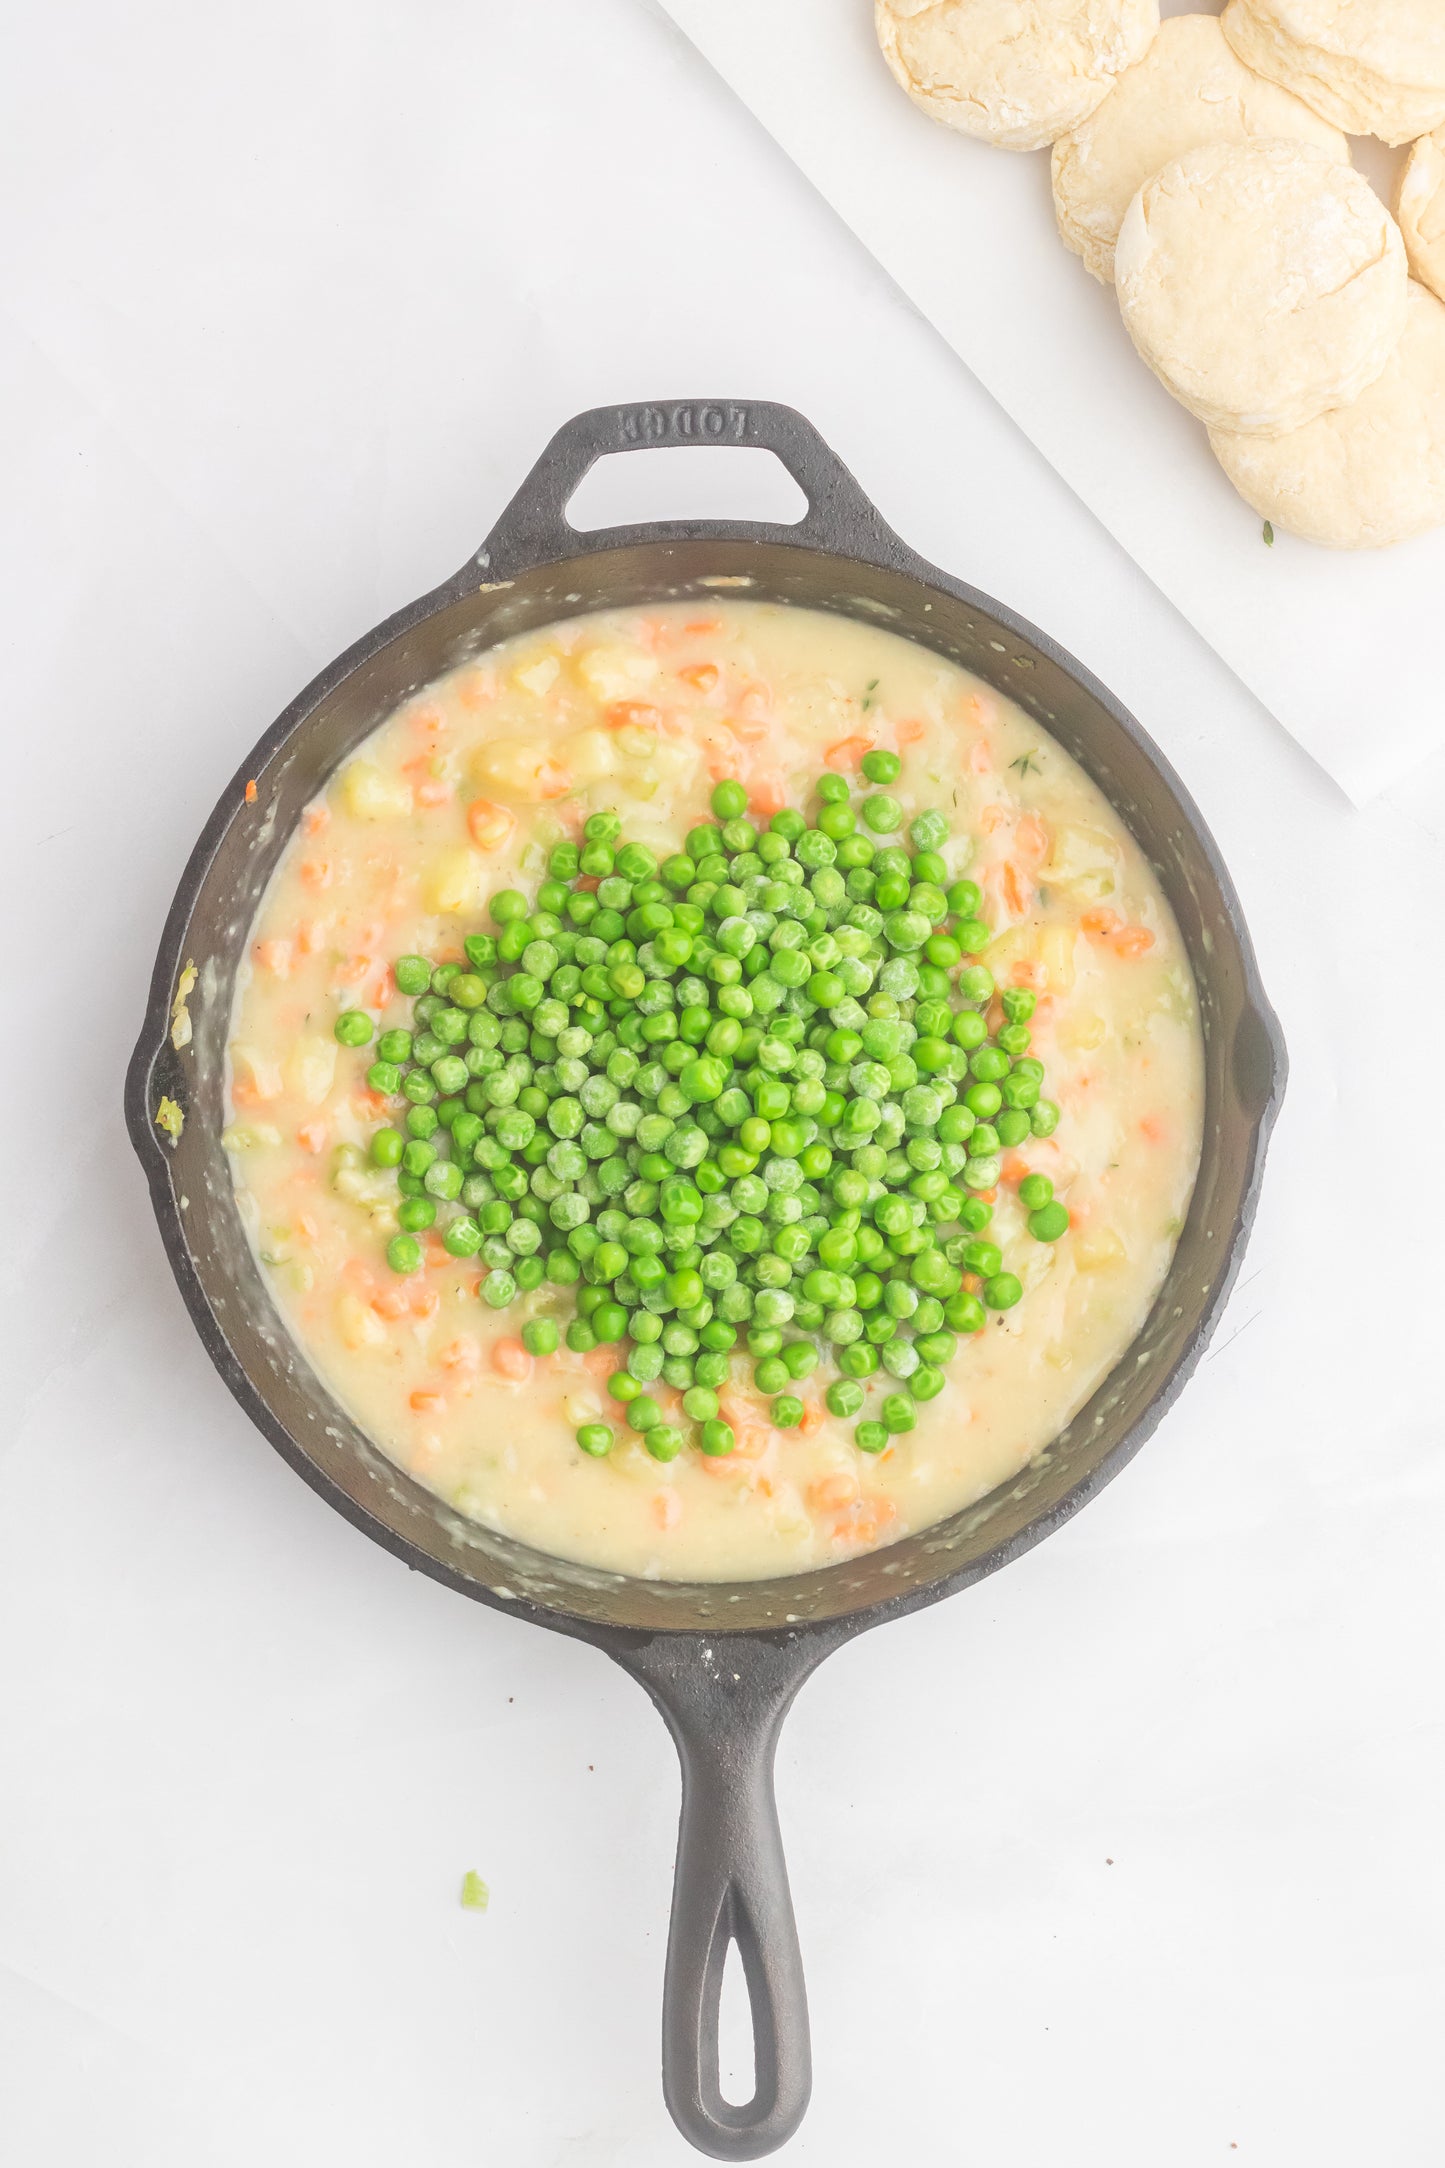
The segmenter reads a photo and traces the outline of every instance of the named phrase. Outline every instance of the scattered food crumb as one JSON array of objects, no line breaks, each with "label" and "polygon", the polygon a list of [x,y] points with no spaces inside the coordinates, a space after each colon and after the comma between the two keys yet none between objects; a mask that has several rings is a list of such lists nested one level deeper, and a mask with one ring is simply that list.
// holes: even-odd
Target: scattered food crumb
[{"label": "scattered food crumb", "polygon": [[1262,532],[1265,545],[1270,547],[1274,546],[1275,536],[1272,522],[1265,520]]},{"label": "scattered food crumb", "polygon": [[490,1894],[488,1886],[474,1870],[468,1870],[464,1876],[461,1888],[460,1902],[463,1908],[485,1911],[488,1907]]},{"label": "scattered food crumb", "polygon": [[245,786],[245,800],[247,804],[255,804],[258,794],[256,781],[248,780]]},{"label": "scattered food crumb", "polygon": [[188,1007],[188,1000],[198,978],[197,968],[189,958],[180,976],[171,1011],[171,1042],[178,1052],[191,1042],[192,1025]]},{"label": "scattered food crumb", "polygon": [[170,1139],[173,1146],[179,1141],[184,1125],[184,1112],[177,1102],[164,1095],[159,1102],[154,1119],[156,1125]]}]

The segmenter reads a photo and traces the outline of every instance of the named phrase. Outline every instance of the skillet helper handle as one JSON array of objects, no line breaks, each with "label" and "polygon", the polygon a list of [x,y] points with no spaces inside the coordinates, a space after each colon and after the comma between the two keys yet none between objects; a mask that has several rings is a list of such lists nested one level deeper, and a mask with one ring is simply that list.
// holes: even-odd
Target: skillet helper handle
[{"label": "skillet helper handle", "polygon": [[[662,2070],[666,2104],[681,2133],[700,2151],[719,2160],[750,2161],[783,2145],[802,2122],[811,2090],[811,2061],[806,1990],[774,1797],[773,1766],[778,1732],[797,1687],[818,1658],[801,1644],[715,1641],[668,1636],[640,1658],[622,1658],[661,1708],[677,1745],[682,1771],[682,1804],[664,1988]],[[754,2096],[741,2105],[724,2099],[720,2084],[719,2025],[722,1982],[730,1944],[737,1943],[751,2010],[754,2046]]]},{"label": "skillet helper handle", "polygon": [[[594,408],[574,417],[558,430],[478,551],[474,565],[487,581],[503,581],[537,565],[615,544],[729,538],[787,541],[849,555],[887,543],[901,547],[857,482],[811,423],[795,409],[769,401],[699,399]],[[600,458],[614,454],[677,446],[762,449],[774,454],[802,489],[809,508],[796,524],[729,521],[664,521],[582,535],[567,522],[566,508],[586,474]]]}]

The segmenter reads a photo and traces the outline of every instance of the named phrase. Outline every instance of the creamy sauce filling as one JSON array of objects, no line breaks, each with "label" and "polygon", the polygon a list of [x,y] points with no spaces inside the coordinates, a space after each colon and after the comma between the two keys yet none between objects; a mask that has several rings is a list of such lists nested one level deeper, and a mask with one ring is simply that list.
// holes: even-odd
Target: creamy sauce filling
[{"label": "creamy sauce filling", "polygon": [[[1195,990],[1178,930],[1152,871],[1115,811],[1049,735],[1008,700],[924,648],[848,619],[773,604],[676,604],[570,620],[505,643],[411,698],[364,743],[305,814],[264,895],[238,985],[230,1049],[227,1141],[244,1218],[281,1313],[303,1354],[362,1428],[392,1459],[471,1518],[564,1558],[651,1578],[725,1580],[783,1575],[860,1553],[946,1518],[1012,1477],[1056,1436],[1134,1340],[1164,1279],[1193,1190],[1202,1130],[1203,1060]],[[654,1461],[604,1390],[618,1348],[516,1360],[518,1327],[529,1315],[571,1319],[574,1291],[545,1285],[497,1313],[478,1300],[479,1266],[430,1245],[422,1273],[399,1278],[384,1257],[399,1201],[394,1176],[366,1162],[367,1139],[389,1111],[365,1082],[375,1049],[338,1046],[332,1027],[340,1009],[364,1007],[385,1027],[411,1023],[388,967],[402,953],[454,959],[500,887],[536,892],[551,848],[604,808],[661,856],[677,849],[721,777],[739,777],[760,817],[808,797],[825,766],[850,774],[870,745],[898,752],[904,772],[890,789],[909,814],[935,805],[949,817],[948,876],[978,880],[995,938],[983,957],[1000,983],[1034,988],[1033,1046],[1063,1114],[1055,1134],[1006,1152],[990,1233],[1026,1292],[959,1348],[944,1390],[882,1456],[863,1455],[822,1403],[831,1357],[798,1389],[808,1408],[803,1429],[773,1429],[741,1340],[721,1400],[738,1442],[730,1457]],[[1060,1243],[1034,1242],[1016,1191],[1029,1171],[1048,1174],[1073,1223]],[[618,1431],[610,1456],[591,1459],[574,1442],[578,1424],[602,1418]]]}]

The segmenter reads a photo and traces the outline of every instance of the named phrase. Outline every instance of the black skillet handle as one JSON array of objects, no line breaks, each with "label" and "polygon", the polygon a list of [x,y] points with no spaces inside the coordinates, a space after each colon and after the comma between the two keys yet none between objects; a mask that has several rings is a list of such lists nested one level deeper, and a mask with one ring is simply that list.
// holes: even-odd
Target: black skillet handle
[{"label": "black skillet handle", "polygon": [[[632,1652],[611,1652],[644,1684],[669,1724],[682,1766],[682,1803],[664,1991],[662,2060],[665,2101],[681,2133],[699,2150],[722,2161],[752,2160],[783,2145],[803,2119],[812,2084],[806,1991],[774,1798],[773,1765],[778,1732],[795,1692],[827,1647],[799,1637],[746,1638],[665,1635]],[[752,2100],[738,2105],[723,2098],[719,2073],[720,1991],[729,1945],[737,1942],[753,2017],[755,2085]]]},{"label": "black skillet handle", "polygon": [[[876,554],[880,546],[900,546],[862,489],[811,423],[794,409],[774,402],[701,399],[594,408],[573,418],[558,430],[488,536],[473,563],[489,581],[505,580],[526,569],[596,547],[631,542],[727,538],[787,540],[844,554]],[[610,454],[677,446],[766,449],[774,454],[797,482],[809,503],[805,517],[795,524],[731,522],[658,522],[582,537],[566,520],[566,506],[596,460]]]}]

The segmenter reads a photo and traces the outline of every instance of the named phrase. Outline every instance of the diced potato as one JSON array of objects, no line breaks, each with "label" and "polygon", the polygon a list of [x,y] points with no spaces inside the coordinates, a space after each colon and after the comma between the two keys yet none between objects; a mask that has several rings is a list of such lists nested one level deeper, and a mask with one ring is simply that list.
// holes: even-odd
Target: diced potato
[{"label": "diced potato", "polygon": [[386,1328],[367,1303],[354,1291],[346,1290],[339,1296],[336,1306],[337,1326],[344,1344],[349,1350],[357,1351],[365,1347],[383,1345],[387,1339]]},{"label": "diced potato", "polygon": [[580,1386],[567,1392],[562,1396],[561,1407],[564,1420],[575,1428],[583,1424],[598,1420],[602,1413],[602,1402],[596,1391]]},{"label": "diced potato", "polygon": [[574,660],[574,670],[582,685],[604,704],[634,698],[656,681],[661,667],[656,657],[646,649],[616,641],[597,642],[580,650]]},{"label": "diced potato", "polygon": [[281,1067],[274,1059],[253,1046],[237,1042],[230,1049],[233,1071],[237,1079],[248,1085],[258,1098],[264,1101],[279,1097],[284,1087]]},{"label": "diced potato", "polygon": [[1052,925],[1043,930],[1038,943],[1039,960],[1043,968],[1047,990],[1053,993],[1064,993],[1071,990],[1075,982],[1075,956],[1077,933],[1073,927]]},{"label": "diced potato", "polygon": [[1119,843],[1109,833],[1089,825],[1060,823],[1054,830],[1050,852],[1042,867],[1040,878],[1047,884],[1063,887],[1075,895],[1095,900],[1114,894],[1121,858]]},{"label": "diced potato", "polygon": [[344,809],[355,818],[370,822],[405,817],[414,810],[411,786],[400,776],[387,773],[371,762],[354,760],[342,772],[337,786]]},{"label": "diced potato", "polygon": [[487,878],[485,860],[471,849],[462,847],[440,852],[427,866],[422,881],[422,894],[425,907],[434,913],[457,915],[478,912],[482,905]]},{"label": "diced potato", "polygon": [[565,741],[559,749],[559,758],[570,774],[575,786],[581,790],[615,772],[616,748],[611,734],[604,730],[593,729],[577,733]]},{"label": "diced potato", "polygon": [[1126,1250],[1122,1239],[1114,1228],[1104,1226],[1081,1232],[1072,1244],[1075,1264],[1078,1270],[1092,1272],[1117,1268],[1126,1261]]},{"label": "diced potato", "polygon": [[334,1038],[316,1033],[307,1033],[299,1037],[283,1063],[283,1075],[286,1089],[300,1098],[307,1106],[319,1106],[326,1100],[333,1086],[338,1049]]},{"label": "diced potato", "polygon": [[333,1160],[331,1184],[336,1193],[349,1202],[359,1206],[369,1215],[379,1233],[395,1232],[399,1196],[394,1172],[373,1166],[358,1145],[344,1144],[337,1147]]},{"label": "diced potato", "polygon": [[549,652],[516,666],[511,673],[511,682],[520,689],[540,698],[550,691],[559,676],[561,664],[557,655]]},{"label": "diced potato", "polygon": [[471,759],[471,773],[481,788],[530,803],[556,796],[566,785],[564,770],[550,749],[533,738],[499,738],[479,747]]},{"label": "diced potato", "polygon": [[1058,1037],[1061,1045],[1072,1051],[1092,1051],[1102,1045],[1107,1035],[1107,1026],[1103,1017],[1095,1012],[1080,1009],[1067,1016],[1059,1028]]},{"label": "diced potato", "polygon": [[262,1147],[280,1145],[282,1133],[272,1125],[260,1123],[232,1124],[222,1132],[221,1141],[223,1149],[230,1153],[237,1154]]},{"label": "diced potato", "polygon": [[644,725],[629,723],[619,728],[616,733],[616,741],[619,752],[629,761],[644,762],[657,750],[658,741],[656,732]]}]

